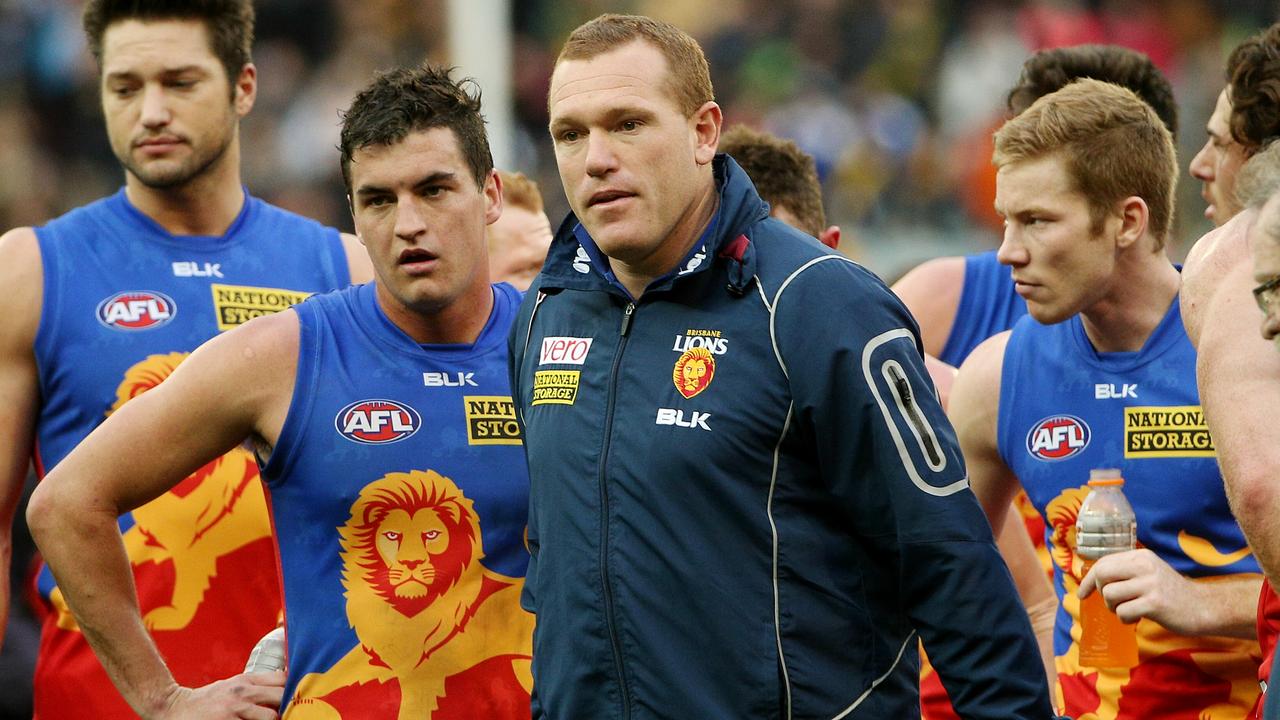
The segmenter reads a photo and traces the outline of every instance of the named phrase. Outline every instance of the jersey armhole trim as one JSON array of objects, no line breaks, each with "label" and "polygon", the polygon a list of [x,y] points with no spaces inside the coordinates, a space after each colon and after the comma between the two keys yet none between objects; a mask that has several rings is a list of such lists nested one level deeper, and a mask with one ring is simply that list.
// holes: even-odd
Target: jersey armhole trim
[{"label": "jersey armhole trim", "polygon": [[313,321],[318,320],[319,314],[308,308],[305,313],[300,305],[287,309],[298,316],[299,331],[297,363],[290,403],[278,438],[266,463],[259,461],[260,475],[267,488],[277,488],[283,486],[283,480],[290,472],[305,438],[303,434],[306,418],[310,416],[319,380],[317,371],[320,349],[319,334],[310,324],[305,314],[310,314]]}]

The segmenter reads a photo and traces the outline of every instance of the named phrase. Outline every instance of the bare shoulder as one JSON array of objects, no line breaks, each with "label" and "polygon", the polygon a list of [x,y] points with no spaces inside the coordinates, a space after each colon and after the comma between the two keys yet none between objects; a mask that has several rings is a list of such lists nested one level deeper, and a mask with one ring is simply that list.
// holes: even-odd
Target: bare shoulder
[{"label": "bare shoulder", "polygon": [[213,406],[223,407],[252,426],[255,433],[273,444],[287,414],[293,393],[300,339],[300,322],[294,310],[281,312],[256,318],[245,324],[211,339],[195,351],[160,388],[165,388],[188,399],[194,398]]},{"label": "bare shoulder", "polygon": [[341,233],[341,240],[343,244],[353,285],[363,284],[374,279],[373,269],[366,248],[357,236],[347,233]]},{"label": "bare shoulder", "polygon": [[1204,387],[1222,378],[1232,385],[1264,369],[1272,382],[1279,376],[1271,376],[1273,368],[1280,362],[1280,356],[1273,345],[1262,338],[1260,332],[1262,314],[1258,311],[1250,290],[1252,286],[1252,265],[1248,262],[1242,261],[1221,271],[1216,280],[1214,292],[1208,295],[1202,310],[1197,351],[1199,374],[1202,393],[1209,394],[1212,389]]},{"label": "bare shoulder", "polygon": [[998,398],[1005,351],[1012,331],[1004,331],[985,340],[972,351],[958,370],[952,390],[952,399],[953,405],[962,394],[966,402],[979,401],[998,404]]},{"label": "bare shoulder", "polygon": [[940,354],[950,333],[963,287],[965,272],[965,257],[951,256],[932,259],[921,264],[909,271],[893,285],[892,289],[906,305],[920,326],[922,336],[927,352],[934,355]]},{"label": "bare shoulder", "polygon": [[940,403],[944,411],[948,409],[951,389],[957,373],[957,369],[931,355],[927,354],[924,356],[926,369],[937,390]]},{"label": "bare shoulder", "polygon": [[995,448],[1001,382],[1004,354],[1011,331],[1005,331],[986,340],[973,350],[959,369],[951,388],[948,409],[948,415],[961,437],[962,445],[967,452],[979,445],[983,449]]},{"label": "bare shoulder", "polygon": [[30,227],[19,227],[0,235],[0,295],[0,317],[4,318],[0,323],[0,344],[4,347],[24,347],[29,351],[38,328],[43,292],[43,272],[40,251],[35,231]]},{"label": "bare shoulder", "polygon": [[[298,315],[291,309],[282,312],[261,316],[211,339],[194,352],[187,364],[205,367],[211,372],[239,377],[242,382],[249,380],[251,385],[259,385],[274,370],[282,367],[289,369],[295,367],[299,348],[300,326]],[[242,391],[245,387],[237,387],[235,391]]]},{"label": "bare shoulder", "polygon": [[[1202,344],[1201,335],[1210,315],[1218,312],[1211,309],[1220,293],[1233,294],[1236,290],[1223,281],[1225,276],[1250,263],[1247,234],[1256,217],[1256,211],[1247,210],[1238,214],[1224,225],[1209,232],[1196,242],[1189,253],[1183,268],[1180,302],[1184,325],[1193,344],[1198,347]],[[1250,287],[1245,279],[1245,290]]]}]

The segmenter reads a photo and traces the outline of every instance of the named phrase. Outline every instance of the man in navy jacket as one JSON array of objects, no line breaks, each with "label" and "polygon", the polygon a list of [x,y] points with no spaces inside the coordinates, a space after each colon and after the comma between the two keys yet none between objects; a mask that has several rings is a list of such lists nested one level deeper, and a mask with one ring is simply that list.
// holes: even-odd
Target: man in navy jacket
[{"label": "man in navy jacket", "polygon": [[513,329],[513,393],[526,434],[532,485],[529,543],[533,554],[523,604],[538,615],[534,643],[534,716],[554,718],[903,718],[918,716],[916,636],[921,636],[960,713],[967,718],[1050,718],[1047,685],[1029,624],[968,485],[962,458],[924,369],[916,326],[902,305],[873,274],[768,216],[768,208],[737,164],[716,152],[721,122],[702,51],[685,32],[647,18],[605,15],[575,30],[558,59],[549,94],[550,126],[563,184],[572,208]]}]

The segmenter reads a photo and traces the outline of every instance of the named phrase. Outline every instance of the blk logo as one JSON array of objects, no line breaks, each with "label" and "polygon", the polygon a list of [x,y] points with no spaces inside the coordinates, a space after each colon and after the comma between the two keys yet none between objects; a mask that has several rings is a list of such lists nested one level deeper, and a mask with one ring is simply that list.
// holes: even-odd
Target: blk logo
[{"label": "blk logo", "polygon": [[423,382],[426,387],[462,387],[466,386],[477,387],[477,383],[473,380],[474,372],[457,372],[453,373],[435,372],[423,372]]},{"label": "blk logo", "polygon": [[710,431],[707,421],[711,413],[691,412],[687,419],[684,410],[664,408],[658,408],[655,424],[688,428],[698,428],[703,430]]},{"label": "blk logo", "polygon": [[1111,399],[1138,398],[1137,388],[1137,384],[1095,384],[1095,399]]},{"label": "blk logo", "polygon": [[1066,459],[1084,450],[1090,439],[1090,431],[1088,426],[1082,419],[1069,415],[1055,415],[1043,419],[1033,426],[1026,438],[1026,446],[1029,453],[1040,460],[1053,461]]},{"label": "blk logo", "polygon": [[343,408],[335,417],[335,427],[338,432],[349,440],[364,444],[388,444],[402,440],[416,433],[421,424],[421,419],[417,412],[409,406],[392,400],[379,400],[360,400]]},{"label": "blk logo", "polygon": [[172,269],[174,277],[210,277],[223,278],[224,276],[220,270],[220,263],[199,263],[191,261],[172,262]]},{"label": "blk logo", "polygon": [[176,314],[176,305],[172,299],[162,293],[145,291],[119,293],[104,300],[98,305],[96,313],[100,323],[113,329],[130,331],[150,329],[169,323]]}]

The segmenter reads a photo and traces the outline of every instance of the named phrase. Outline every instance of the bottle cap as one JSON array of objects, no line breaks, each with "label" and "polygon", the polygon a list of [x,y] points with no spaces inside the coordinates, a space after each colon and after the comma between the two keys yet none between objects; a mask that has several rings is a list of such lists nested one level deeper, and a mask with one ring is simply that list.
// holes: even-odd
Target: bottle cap
[{"label": "bottle cap", "polygon": [[1090,477],[1088,485],[1093,487],[1122,486],[1124,482],[1119,468],[1099,468],[1091,470]]}]

